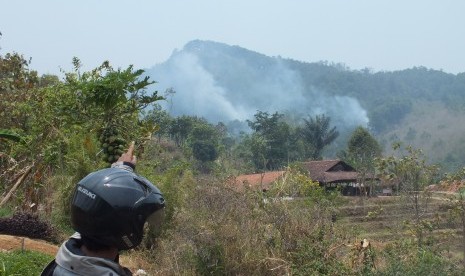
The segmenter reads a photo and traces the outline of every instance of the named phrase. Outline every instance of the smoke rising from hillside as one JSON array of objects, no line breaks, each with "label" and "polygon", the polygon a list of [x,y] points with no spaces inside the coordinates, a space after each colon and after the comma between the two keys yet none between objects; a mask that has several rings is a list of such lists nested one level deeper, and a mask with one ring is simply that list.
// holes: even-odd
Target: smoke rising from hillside
[{"label": "smoke rising from hillside", "polygon": [[154,70],[155,75],[153,78],[158,80],[157,87],[161,92],[169,88],[174,88],[175,94],[168,96],[167,102],[163,104],[168,111],[173,115],[177,116],[182,115],[195,115],[204,117],[212,122],[227,121],[234,119],[243,120],[247,119],[247,112],[240,106],[233,106],[231,102],[226,98],[226,93],[224,89],[216,84],[213,78],[199,63],[195,56],[188,54],[183,54],[173,59],[163,66],[159,67]]},{"label": "smoke rising from hillside", "polygon": [[356,99],[345,96],[330,96],[321,91],[314,89],[310,91],[304,91],[300,75],[286,67],[279,58],[274,58],[272,63],[251,65],[241,60],[231,59],[223,64],[214,60],[201,61],[195,52],[184,51],[174,53],[168,61],[154,67],[147,72],[157,83],[157,91],[164,91],[169,88],[173,88],[175,93],[168,96],[167,101],[161,104],[174,116],[185,115],[194,115],[201,116],[214,123],[221,121],[226,123],[233,120],[244,121],[248,119],[252,119],[257,110],[264,111],[271,113],[277,112],[298,114],[302,117],[324,114],[332,117],[332,123],[340,129],[352,128],[359,125],[367,126],[368,122],[367,112],[360,105]]}]

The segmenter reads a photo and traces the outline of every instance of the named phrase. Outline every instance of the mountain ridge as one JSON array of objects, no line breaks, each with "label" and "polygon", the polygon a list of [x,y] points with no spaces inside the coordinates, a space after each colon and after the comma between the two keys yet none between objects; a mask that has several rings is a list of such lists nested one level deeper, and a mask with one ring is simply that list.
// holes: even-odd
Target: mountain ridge
[{"label": "mountain ridge", "polygon": [[[170,96],[170,111],[174,116],[183,114],[202,116],[213,122],[251,119],[257,110],[271,112],[292,113],[298,118],[324,113],[330,116],[334,125],[344,133],[359,125],[369,127],[388,151],[394,136],[402,137],[401,133],[406,133],[403,124],[408,117],[411,122],[413,111],[418,112],[420,99],[424,102],[433,103],[435,108],[446,109],[459,117],[464,116],[465,104],[465,73],[454,74],[419,66],[402,70],[373,72],[369,69],[353,70],[342,64],[323,62],[305,62],[277,57],[272,57],[240,47],[212,41],[193,40],[185,45],[182,50],[175,51],[167,61],[151,68],[146,71],[158,84],[162,89],[173,88],[176,93]],[[458,140],[454,138],[454,155],[443,154],[430,158],[435,161],[451,160],[455,165],[465,161],[465,153],[461,155],[456,153]],[[447,133],[454,129],[448,122],[451,116],[447,115],[442,130]],[[420,147],[425,146],[420,140],[412,139],[406,141]],[[424,149],[427,154],[433,151],[431,145]],[[460,133],[455,133],[453,137],[460,137]],[[430,137],[441,137],[433,133]],[[416,133],[423,133],[419,128]],[[442,129],[437,128],[436,133]]]}]

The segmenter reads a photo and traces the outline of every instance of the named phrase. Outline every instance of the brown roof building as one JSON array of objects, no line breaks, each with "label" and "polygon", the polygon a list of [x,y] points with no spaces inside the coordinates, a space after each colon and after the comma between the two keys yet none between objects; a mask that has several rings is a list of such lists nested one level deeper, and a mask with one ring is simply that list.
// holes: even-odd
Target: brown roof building
[{"label": "brown roof building", "polygon": [[356,170],[351,166],[344,162],[340,160],[321,160],[319,161],[311,161],[303,162],[302,166],[309,171],[310,177],[313,180],[317,181],[321,184],[335,183],[339,183],[356,182],[358,174]]},{"label": "brown roof building", "polygon": [[266,191],[270,189],[271,185],[275,182],[283,178],[286,171],[270,171],[272,172],[267,172],[254,174],[242,175],[235,177],[233,182],[235,186],[238,190],[243,190],[246,188],[250,188],[250,189]]},{"label": "brown roof building", "polygon": [[[364,185],[357,183],[359,180],[358,172],[353,167],[341,160],[321,160],[319,161],[312,161],[302,162],[302,167],[308,171],[311,179],[320,183],[320,185],[328,189],[333,189],[339,186],[343,187],[342,188],[341,192],[345,195],[356,195],[361,193],[360,189]],[[237,190],[241,191],[248,189],[266,191],[270,189],[273,184],[277,181],[282,180],[285,175],[286,171],[273,171],[261,173],[244,175],[240,175],[236,177],[230,178],[230,181]],[[363,190],[367,191],[368,187]]]},{"label": "brown roof building", "polygon": [[328,189],[333,189],[339,186],[342,187],[341,194],[348,195],[358,195],[362,193],[370,194],[370,187],[364,185],[365,180],[372,180],[377,178],[369,175],[364,176],[364,179],[361,181],[360,176],[356,170],[351,166],[343,161],[339,160],[322,160],[320,161],[308,161],[302,163],[303,167],[308,170],[311,179],[320,183],[320,185]]}]

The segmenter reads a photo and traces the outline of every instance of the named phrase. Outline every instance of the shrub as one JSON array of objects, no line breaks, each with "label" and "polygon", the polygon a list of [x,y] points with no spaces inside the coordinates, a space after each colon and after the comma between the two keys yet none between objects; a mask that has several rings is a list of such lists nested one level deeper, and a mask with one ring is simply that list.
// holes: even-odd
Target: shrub
[{"label": "shrub", "polygon": [[383,268],[380,268],[375,275],[445,275],[463,275],[463,271],[450,261],[428,247],[418,248],[415,243],[402,240],[392,244],[385,249],[382,253],[387,265]]},{"label": "shrub", "polygon": [[19,212],[8,218],[0,218],[0,233],[12,235],[24,236],[32,238],[48,240],[49,241],[56,241],[57,237],[55,229],[51,225],[50,223],[41,219],[36,215],[28,213],[23,212]]}]

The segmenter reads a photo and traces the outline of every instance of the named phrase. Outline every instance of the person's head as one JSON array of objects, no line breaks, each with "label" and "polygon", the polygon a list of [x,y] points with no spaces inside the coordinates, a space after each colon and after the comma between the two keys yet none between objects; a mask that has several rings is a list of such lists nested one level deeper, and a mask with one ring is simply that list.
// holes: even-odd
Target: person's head
[{"label": "person's head", "polygon": [[163,219],[163,213],[165,204],[163,196],[158,188],[146,179],[134,173],[125,170],[114,168],[108,168],[90,174],[79,181],[74,192],[71,207],[71,222],[74,230],[80,233],[85,243],[96,245],[95,249],[113,247],[119,250],[125,250],[136,247],[142,242],[144,225],[147,221],[150,227],[156,229],[160,227]]}]

